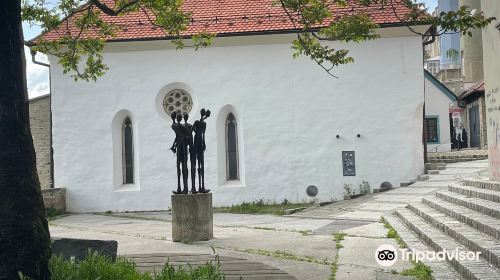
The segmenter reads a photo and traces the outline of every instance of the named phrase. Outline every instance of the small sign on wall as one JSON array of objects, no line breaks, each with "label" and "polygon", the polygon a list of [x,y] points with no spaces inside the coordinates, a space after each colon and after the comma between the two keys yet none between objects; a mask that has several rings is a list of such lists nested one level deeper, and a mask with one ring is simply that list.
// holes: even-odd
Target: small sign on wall
[{"label": "small sign on wall", "polygon": [[342,151],[343,171],[343,176],[354,176],[356,175],[355,168],[355,152],[353,151]]}]

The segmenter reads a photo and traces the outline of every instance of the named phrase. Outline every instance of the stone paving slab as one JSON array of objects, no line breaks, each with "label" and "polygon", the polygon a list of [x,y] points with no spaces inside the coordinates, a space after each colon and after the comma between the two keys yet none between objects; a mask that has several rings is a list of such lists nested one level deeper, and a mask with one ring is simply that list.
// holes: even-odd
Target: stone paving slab
[{"label": "stone paving slab", "polygon": [[317,229],[313,231],[313,234],[320,235],[326,235],[330,236],[335,233],[340,232],[347,232],[352,229],[355,228],[360,228],[368,224],[372,222],[370,222],[353,220],[345,220],[339,219],[341,220],[336,220],[325,226],[321,228]]},{"label": "stone paving slab", "polygon": [[372,210],[377,211],[389,211],[403,206],[403,208],[405,204],[396,204],[384,202],[372,202],[370,203],[365,203],[359,206],[359,209],[362,211]]},{"label": "stone paving slab", "polygon": [[[374,239],[358,237],[346,237],[344,241],[342,241],[344,248],[340,249],[339,254],[340,256],[338,266],[338,270],[336,275],[336,279],[376,279],[376,271],[384,271],[389,272],[389,269],[381,266],[376,263],[375,254],[376,249],[382,244],[390,244],[396,247],[395,241],[390,239]],[[410,263],[406,261],[399,261],[390,268],[400,271],[410,267]]]},{"label": "stone paving slab", "polygon": [[334,216],[337,218],[349,219],[365,221],[370,221],[375,222],[379,220],[384,213],[384,211],[369,211],[358,210],[354,211],[348,212]]}]

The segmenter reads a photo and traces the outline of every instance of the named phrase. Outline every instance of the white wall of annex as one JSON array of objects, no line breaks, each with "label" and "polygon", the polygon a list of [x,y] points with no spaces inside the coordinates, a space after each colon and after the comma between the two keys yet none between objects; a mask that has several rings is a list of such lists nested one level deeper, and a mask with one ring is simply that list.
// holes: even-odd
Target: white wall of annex
[{"label": "white wall of annex", "polygon": [[425,79],[425,110],[426,116],[439,116],[439,143],[433,144],[428,143],[428,152],[446,152],[451,150],[450,122],[449,117],[449,107],[452,102],[449,98],[442,93],[429,79]]}]

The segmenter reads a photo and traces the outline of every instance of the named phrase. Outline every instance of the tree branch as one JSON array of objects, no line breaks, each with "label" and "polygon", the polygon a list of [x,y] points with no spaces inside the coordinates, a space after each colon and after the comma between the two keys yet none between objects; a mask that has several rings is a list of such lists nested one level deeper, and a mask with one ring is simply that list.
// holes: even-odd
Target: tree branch
[{"label": "tree branch", "polygon": [[134,5],[140,1],[138,0],[133,0],[124,5],[117,10],[115,10],[109,7],[98,0],[91,0],[89,1],[98,7],[102,12],[103,12],[108,15],[112,16],[116,16],[118,15],[126,9]]}]

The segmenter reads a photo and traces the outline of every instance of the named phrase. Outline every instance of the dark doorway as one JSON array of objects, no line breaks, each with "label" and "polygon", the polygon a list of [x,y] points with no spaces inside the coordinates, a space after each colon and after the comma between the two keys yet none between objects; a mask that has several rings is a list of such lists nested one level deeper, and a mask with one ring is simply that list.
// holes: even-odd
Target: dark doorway
[{"label": "dark doorway", "polygon": [[479,108],[478,104],[476,104],[469,108],[469,119],[470,147],[480,147],[480,121]]}]

